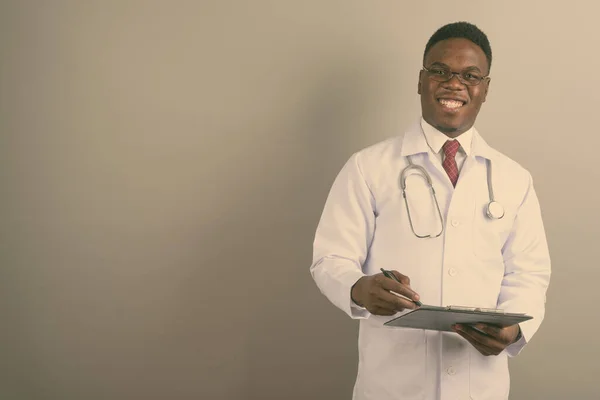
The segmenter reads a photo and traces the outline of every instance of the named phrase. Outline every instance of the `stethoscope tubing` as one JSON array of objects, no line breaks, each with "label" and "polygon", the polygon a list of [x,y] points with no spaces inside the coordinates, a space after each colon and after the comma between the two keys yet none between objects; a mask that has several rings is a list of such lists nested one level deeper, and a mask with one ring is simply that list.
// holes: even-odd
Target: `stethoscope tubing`
[{"label": "stethoscope tubing", "polygon": [[[408,165],[401,171],[400,178],[400,183],[409,221],[413,234],[419,238],[438,238],[443,232],[443,219],[433,184],[430,176],[424,167],[414,164],[409,156],[407,157]],[[415,231],[406,194],[406,173],[412,169],[416,169],[426,179],[434,200],[435,202],[442,228],[439,233],[432,235],[418,235]],[[486,159],[486,163],[487,181],[489,201],[487,205],[485,214],[489,219],[496,220],[503,218],[504,214],[504,209],[502,205],[495,200],[493,191],[492,178],[492,167],[490,159]]]}]

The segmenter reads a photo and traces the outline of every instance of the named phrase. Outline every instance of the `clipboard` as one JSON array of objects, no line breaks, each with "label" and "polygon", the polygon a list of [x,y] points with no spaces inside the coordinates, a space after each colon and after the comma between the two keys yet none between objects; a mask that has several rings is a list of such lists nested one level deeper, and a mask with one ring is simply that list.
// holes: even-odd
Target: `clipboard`
[{"label": "clipboard", "polygon": [[501,327],[510,326],[534,318],[523,313],[507,313],[499,309],[487,309],[474,307],[452,306],[443,307],[424,305],[418,308],[384,323],[384,326],[395,327],[402,327],[428,330],[454,332],[451,325],[458,324],[471,324],[484,323]]}]

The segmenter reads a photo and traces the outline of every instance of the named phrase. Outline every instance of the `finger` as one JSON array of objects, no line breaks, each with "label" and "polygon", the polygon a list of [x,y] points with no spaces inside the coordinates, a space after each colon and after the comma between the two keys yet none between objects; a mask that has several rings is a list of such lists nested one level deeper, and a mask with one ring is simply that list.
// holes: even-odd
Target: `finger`
[{"label": "finger", "polygon": [[378,305],[373,305],[368,311],[372,314],[377,315],[390,316],[395,314],[397,312],[393,309],[390,309],[386,307],[382,307]]},{"label": "finger", "polygon": [[482,355],[487,356],[494,354],[494,351],[486,346],[482,345],[482,344],[475,340],[467,333],[466,332],[457,330],[456,332],[470,343],[475,349],[479,351]]},{"label": "finger", "polygon": [[396,304],[383,301],[380,299],[374,299],[372,302],[372,307],[380,312],[383,312],[393,314],[397,312],[397,309]]},{"label": "finger", "polygon": [[520,329],[518,325],[507,326],[503,327],[494,325],[483,324],[482,330],[483,330],[496,337],[504,346],[508,346],[513,343],[517,339]]},{"label": "finger", "polygon": [[384,311],[391,313],[395,313],[397,308],[397,304],[396,300],[393,295],[388,292],[380,287],[380,286],[376,284],[370,286],[368,292],[368,299],[366,308],[372,313],[379,313]]},{"label": "finger", "polygon": [[481,323],[479,323],[472,326],[472,329],[479,331],[480,333],[489,337],[493,339],[498,343],[500,348],[505,349],[512,341],[514,336],[511,327],[499,327],[499,326]]},{"label": "finger", "polygon": [[475,340],[483,345],[490,347],[495,347],[501,344],[496,337],[490,335],[484,332],[479,331],[477,327],[472,326],[468,325],[461,325],[459,324],[457,328]]},{"label": "finger", "polygon": [[474,324],[474,328],[500,341],[504,341],[503,338],[505,336],[504,331],[501,327],[496,326],[482,323]]},{"label": "finger", "polygon": [[401,295],[406,297],[412,300],[419,300],[419,295],[407,285],[395,281],[382,275],[377,279],[377,282],[383,289],[394,292]]},{"label": "finger", "polygon": [[406,285],[410,286],[410,278],[407,276],[397,271],[393,270],[394,271],[391,271],[401,283]]},{"label": "finger", "polygon": [[478,348],[482,349],[491,354],[498,354],[504,349],[504,345],[500,342],[494,337],[482,333],[470,326],[467,325],[457,326],[459,333],[473,344]]},{"label": "finger", "polygon": [[466,325],[466,328],[467,326],[470,331],[471,329],[485,336],[490,336],[488,337],[496,338],[496,336],[491,334],[484,330],[480,323],[475,325]]},{"label": "finger", "polygon": [[403,309],[416,309],[417,305],[411,300],[406,298],[407,297],[402,296],[395,292],[391,291],[390,290],[389,294],[396,299],[395,300],[397,307],[401,307]]},{"label": "finger", "polygon": [[[399,301],[401,298],[392,294],[388,291],[383,288],[380,283],[378,283],[370,286],[368,294],[369,301],[368,303],[375,307],[385,308],[385,309],[396,312],[401,311],[411,302],[403,298],[403,301]],[[392,280],[384,277],[382,279]]]},{"label": "finger", "polygon": [[411,301],[405,298],[394,293],[390,292],[386,290],[380,289],[376,295],[377,297],[375,301],[378,306],[387,308],[393,310],[398,311],[402,311],[405,309],[413,309],[417,306]]}]

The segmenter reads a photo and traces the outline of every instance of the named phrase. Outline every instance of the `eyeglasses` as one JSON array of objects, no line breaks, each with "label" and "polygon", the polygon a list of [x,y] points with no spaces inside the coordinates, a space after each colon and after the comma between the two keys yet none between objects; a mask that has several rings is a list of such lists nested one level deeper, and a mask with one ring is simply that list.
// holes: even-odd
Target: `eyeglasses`
[{"label": "eyeglasses", "polygon": [[446,68],[435,66],[430,68],[424,67],[423,68],[429,75],[430,79],[440,82],[446,82],[452,79],[455,74],[458,77],[459,81],[466,85],[470,86],[474,86],[479,84],[490,75],[483,75],[476,71],[470,70],[458,72],[453,72]]}]

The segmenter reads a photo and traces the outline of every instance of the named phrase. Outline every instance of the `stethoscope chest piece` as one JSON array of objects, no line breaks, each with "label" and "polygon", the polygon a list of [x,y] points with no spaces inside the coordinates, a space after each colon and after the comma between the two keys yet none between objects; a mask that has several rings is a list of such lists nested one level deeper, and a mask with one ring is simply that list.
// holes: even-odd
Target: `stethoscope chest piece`
[{"label": "stethoscope chest piece", "polygon": [[504,210],[503,206],[499,203],[495,201],[490,201],[492,202],[489,202],[486,208],[486,213],[489,218],[494,219],[501,219],[504,215]]}]

